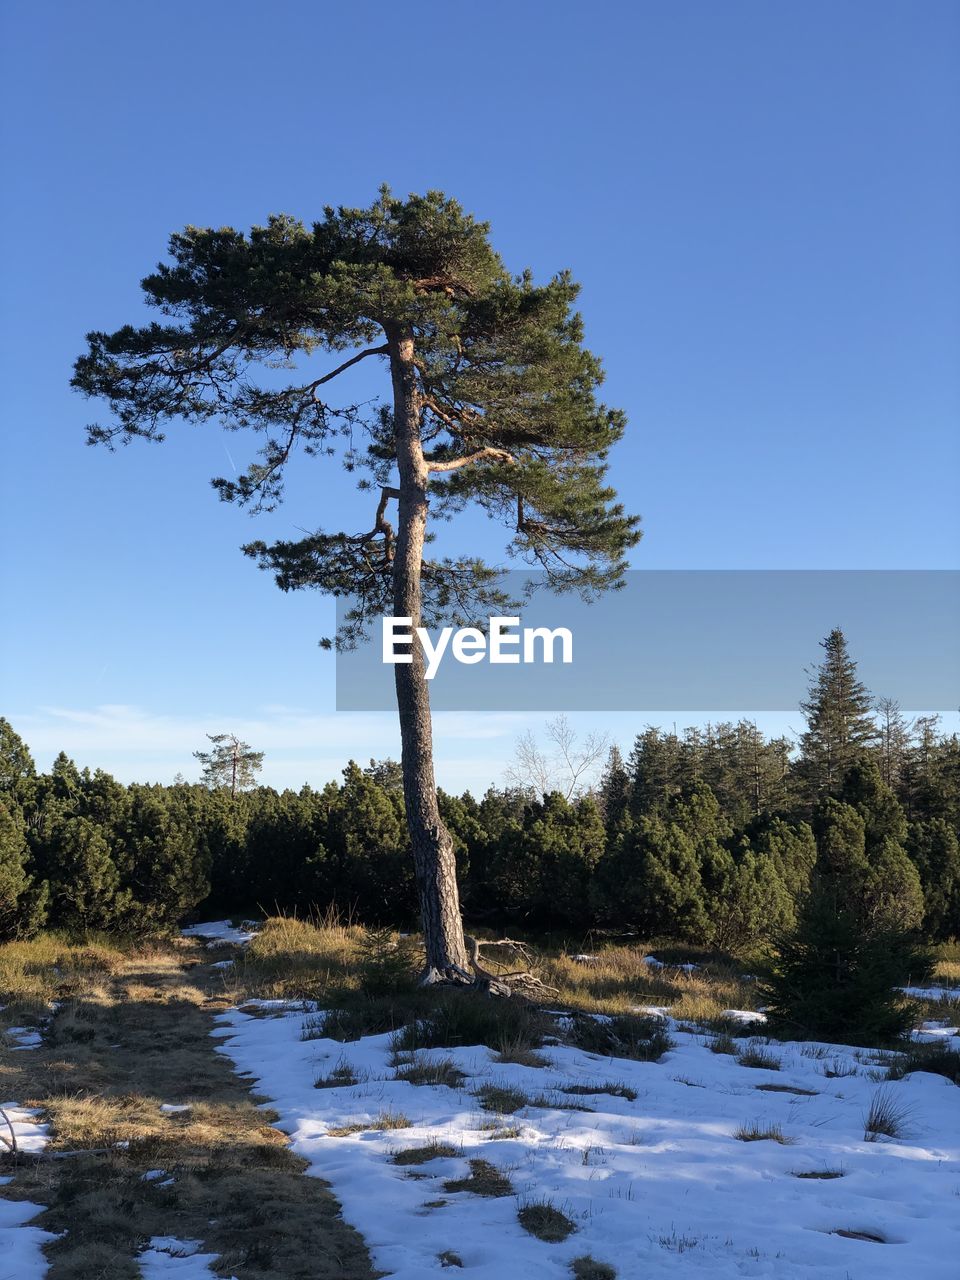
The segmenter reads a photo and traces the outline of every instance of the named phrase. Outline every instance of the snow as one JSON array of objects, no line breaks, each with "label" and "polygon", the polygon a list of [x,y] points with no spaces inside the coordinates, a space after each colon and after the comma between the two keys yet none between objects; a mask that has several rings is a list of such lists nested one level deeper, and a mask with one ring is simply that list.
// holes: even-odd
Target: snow
[{"label": "snow", "polygon": [[141,1252],[138,1258],[143,1280],[217,1280],[211,1265],[217,1261],[218,1255],[201,1253],[202,1242],[194,1240],[181,1240],[175,1237],[152,1237],[147,1249]]},{"label": "snow", "polygon": [[251,941],[258,931],[251,922],[245,921],[242,927],[233,926],[229,920],[193,924],[181,930],[182,936],[206,940],[207,948],[213,948],[231,944],[243,945]]},{"label": "snow", "polygon": [[960,1002],[960,988],[945,988],[941,986],[931,987],[904,987],[900,989],[911,998],[942,1002],[955,1001]]},{"label": "snow", "polygon": [[37,1048],[42,1044],[42,1033],[35,1028],[12,1026],[5,1029],[4,1035],[12,1042],[6,1047],[16,1050],[23,1050]]},{"label": "snow", "polygon": [[[36,1122],[33,1118],[39,1114],[38,1109],[21,1107],[15,1102],[0,1103],[0,1108],[13,1128],[19,1153],[38,1152],[46,1146],[48,1141],[48,1125]],[[0,1118],[0,1145],[4,1150],[9,1139],[9,1129],[6,1121]]]},{"label": "snow", "polygon": [[160,1105],[159,1110],[165,1114],[180,1114],[188,1112],[192,1109],[191,1104],[176,1104],[164,1103]]},{"label": "snow", "polygon": [[[26,1201],[16,1201],[0,1198],[0,1277],[4,1280],[41,1280],[47,1271],[48,1265],[41,1248],[44,1244],[53,1240],[55,1236],[39,1228],[26,1225],[45,1207]],[[0,1186],[6,1185],[12,1179],[5,1177],[0,1179]]]},{"label": "snow", "polygon": [[[56,1237],[50,1233],[27,1224],[44,1210],[44,1206],[26,1201],[13,1201],[0,1197],[0,1280],[41,1280],[47,1271],[48,1264],[42,1252],[42,1246]],[[38,1152],[48,1143],[47,1126],[33,1120],[38,1113],[36,1109],[20,1107],[15,1102],[0,1103],[0,1106],[12,1125],[19,1152]],[[9,1130],[6,1123],[0,1120],[0,1138],[9,1141]],[[13,1179],[2,1176],[0,1186],[8,1185]],[[6,1150],[6,1143],[0,1143],[0,1150]]]},{"label": "snow", "polygon": [[687,962],[674,965],[670,965],[651,955],[643,956],[643,961],[647,966],[657,970],[662,969],[670,969],[689,974],[699,970],[699,965],[691,962]]},{"label": "snow", "polygon": [[[287,1008],[268,1020],[235,1010],[220,1015],[221,1051],[256,1081],[312,1172],[330,1181],[347,1218],[366,1238],[376,1266],[400,1280],[420,1280],[443,1271],[438,1254],[453,1249],[472,1280],[569,1280],[571,1259],[586,1253],[615,1266],[621,1280],[685,1274],[711,1280],[892,1280],[914,1275],[930,1280],[956,1280],[960,1238],[960,1092],[943,1077],[921,1072],[882,1087],[910,1110],[905,1138],[864,1141],[864,1117],[879,1086],[874,1055],[841,1046],[774,1042],[767,1050],[781,1061],[781,1070],[749,1068],[709,1049],[709,1039],[668,1025],[676,1045],[658,1064],[602,1058],[560,1044],[547,1047],[548,1069],[498,1063],[485,1047],[429,1051],[428,1057],[451,1058],[468,1077],[462,1089],[415,1085],[394,1079],[388,1034],[345,1044],[324,1039],[301,1041],[303,1014]],[[541,1100],[504,1120],[519,1135],[491,1141],[474,1090],[491,1081],[516,1087]],[[519,1204],[547,1198],[574,1221],[577,1231],[561,1244],[545,1244],[524,1231],[516,1218]],[[467,1158],[488,1160],[509,1176],[516,1194],[498,1199],[444,1190],[443,1181],[468,1174]],[[391,1163],[394,1152],[431,1141],[449,1142],[460,1154],[409,1168]],[[411,1128],[330,1137],[330,1128],[374,1119],[383,1112],[403,1112],[413,1123]],[[362,1083],[317,1091],[313,1081],[345,1060]],[[739,1125],[781,1126],[791,1145],[734,1138]],[[605,1094],[573,1097],[561,1089],[605,1082],[636,1090],[636,1100]],[[766,1085],[816,1091],[813,1095],[757,1089]],[[844,1176],[830,1180],[795,1176],[839,1170]],[[577,1112],[549,1104],[564,1100],[593,1108]],[[884,1243],[835,1234],[841,1231],[882,1237]],[[856,1074],[829,1077],[840,1066]]]}]

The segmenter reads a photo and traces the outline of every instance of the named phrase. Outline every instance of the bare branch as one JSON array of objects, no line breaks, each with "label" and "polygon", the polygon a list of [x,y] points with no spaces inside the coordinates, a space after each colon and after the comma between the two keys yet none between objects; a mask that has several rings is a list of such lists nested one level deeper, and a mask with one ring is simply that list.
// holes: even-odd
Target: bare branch
[{"label": "bare branch", "polygon": [[515,463],[515,458],[507,451],[491,447],[485,447],[471,454],[448,460],[433,460],[425,455],[428,466],[428,471],[432,473],[450,472],[486,459],[511,463]]},{"label": "bare branch", "polygon": [[355,355],[327,374],[308,385],[307,389],[316,400],[316,392],[319,387],[330,381],[349,368],[369,356],[376,355],[388,354],[389,348],[386,343],[378,347],[366,349]]}]

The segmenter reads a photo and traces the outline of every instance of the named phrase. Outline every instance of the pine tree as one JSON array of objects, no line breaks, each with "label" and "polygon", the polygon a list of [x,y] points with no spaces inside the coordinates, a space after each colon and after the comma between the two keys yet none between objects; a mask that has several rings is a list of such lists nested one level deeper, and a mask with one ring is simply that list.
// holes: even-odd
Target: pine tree
[{"label": "pine tree", "polygon": [[876,726],[871,716],[871,697],[856,675],[856,664],[850,656],[843,632],[837,627],[820,644],[826,653],[801,707],[807,721],[807,729],[801,740],[801,770],[809,796],[816,800],[835,792],[849,768],[859,761],[877,736]]},{"label": "pine tree", "polygon": [[33,759],[27,747],[5,718],[0,717],[0,797],[7,804],[16,806],[22,809],[34,798],[36,771]]},{"label": "pine tree", "polygon": [[121,852],[118,857],[124,892],[131,898],[138,922],[159,930],[171,929],[180,918],[204,899],[209,891],[208,867],[202,857],[197,826],[167,801],[162,787],[132,786],[125,820]]},{"label": "pine tree", "polygon": [[12,811],[0,800],[0,941],[31,936],[42,924],[46,915],[47,884],[36,886],[28,872],[29,853],[22,821],[17,810]]},{"label": "pine tree", "polygon": [[107,840],[95,824],[85,817],[69,817],[54,830],[51,842],[55,852],[50,865],[50,910],[53,921],[71,930],[108,929],[128,918],[129,896],[120,891],[120,876]]},{"label": "pine tree", "polygon": [[227,787],[233,799],[237,793],[254,785],[257,773],[261,770],[264,753],[254,751],[249,745],[231,734],[206,735],[213,745],[211,751],[193,753],[203,766],[202,783],[211,788]]},{"label": "pine tree", "polygon": [[[582,321],[572,310],[578,289],[567,272],[538,287],[529,272],[511,277],[488,241],[488,229],[438,191],[400,201],[385,189],[370,209],[328,208],[312,229],[281,215],[250,232],[188,228],[169,243],[173,260],[142,282],[148,301],[163,310],[165,323],[89,335],[89,350],[76,364],[74,387],[109,402],[115,423],[90,430],[92,442],[161,437],[166,419],[221,420],[231,428],[252,427],[267,438],[260,458],[238,479],[214,481],[221,498],[263,506],[280,500],[285,465],[293,454],[337,454],[348,470],[365,467],[364,486],[377,490],[372,524],[359,534],[321,530],[295,542],[253,543],[246,549],[284,588],[313,587],[353,601],[339,642],[354,642],[377,613],[411,618],[414,627],[465,615],[468,621],[505,603],[496,572],[471,554],[452,561],[426,559],[429,513],[443,518],[473,502],[509,528],[509,552],[543,569],[553,587],[590,594],[621,582],[626,553],[640,533],[604,481],[607,453],[623,432],[624,414],[596,402],[601,364],[583,345]],[[440,819],[434,774],[431,719],[422,648],[415,644],[412,663],[395,665],[406,810],[425,934],[427,979],[462,977],[467,967],[451,837]],[[357,406],[335,407],[327,399],[329,384],[361,360],[387,364],[393,403],[370,416]],[[332,370],[314,367],[316,351],[354,351]],[[275,371],[300,359],[303,373],[281,386]],[[370,434],[366,456],[353,449],[353,434],[362,424]],[[255,380],[257,364],[272,366],[269,379]],[[398,513],[396,529],[386,514],[394,501]]]}]

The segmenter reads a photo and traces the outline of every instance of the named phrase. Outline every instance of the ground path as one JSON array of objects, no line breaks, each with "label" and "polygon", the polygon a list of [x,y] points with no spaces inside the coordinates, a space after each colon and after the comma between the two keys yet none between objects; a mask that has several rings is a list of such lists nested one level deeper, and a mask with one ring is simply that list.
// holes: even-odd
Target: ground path
[{"label": "ground path", "polygon": [[75,982],[60,980],[61,1004],[36,1049],[3,1051],[0,1061],[0,1093],[44,1110],[52,1139],[42,1158],[22,1156],[3,1195],[49,1206],[34,1224],[60,1235],[48,1248],[51,1280],[135,1280],[144,1274],[137,1258],[154,1236],[199,1243],[204,1254],[215,1254],[214,1273],[246,1280],[371,1280],[374,1274],[362,1238],[342,1220],[338,1204],[323,1180],[302,1175],[307,1164],[290,1151],[287,1137],[271,1125],[276,1116],[258,1107],[259,1100],[218,1051],[212,1033],[214,1015],[230,1005],[222,977],[199,942],[184,939],[128,958],[108,952]]}]

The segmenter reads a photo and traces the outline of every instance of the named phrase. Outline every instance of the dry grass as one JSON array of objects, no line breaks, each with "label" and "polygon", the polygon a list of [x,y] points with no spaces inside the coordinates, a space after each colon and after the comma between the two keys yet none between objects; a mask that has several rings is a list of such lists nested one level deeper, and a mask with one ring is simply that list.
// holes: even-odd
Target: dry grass
[{"label": "dry grass", "polygon": [[501,1115],[508,1115],[532,1104],[531,1100],[520,1090],[512,1086],[502,1083],[492,1082],[481,1087],[476,1094],[482,1109]]},{"label": "dry grass", "polygon": [[372,1120],[359,1121],[348,1125],[327,1129],[327,1136],[334,1137],[350,1136],[364,1132],[383,1132],[402,1129],[411,1127],[411,1120],[401,1113],[387,1112],[381,1112]]},{"label": "dry grass", "polygon": [[[43,1109],[52,1128],[51,1152],[74,1152],[68,1159],[22,1160],[4,1194],[48,1205],[36,1224],[60,1235],[48,1248],[49,1280],[136,1280],[140,1273],[135,1259],[147,1236],[173,1234],[202,1240],[205,1250],[219,1254],[221,1268],[243,1280],[332,1280],[336,1277],[369,1280],[373,1275],[363,1242],[340,1218],[338,1205],[323,1182],[302,1176],[305,1163],[290,1151],[287,1137],[271,1125],[277,1116],[261,1109],[210,1038],[213,1012],[226,1006],[219,973],[205,966],[210,956],[192,941],[137,947],[93,943],[79,948],[51,935],[0,948],[0,984],[8,984],[16,1001],[32,1001],[50,1019],[41,1049],[0,1056],[0,1078],[5,1095]],[[162,1103],[185,1104],[189,1110],[172,1114],[161,1111]],[[164,1178],[144,1181],[145,1172],[162,1169]],[[51,1017],[50,1001],[64,1002]]]},{"label": "dry grass", "polygon": [[791,1145],[795,1142],[794,1138],[786,1136],[779,1124],[763,1125],[754,1123],[747,1125],[742,1125],[735,1130],[732,1136],[739,1141],[750,1142],[770,1140],[782,1145]]},{"label": "dry grass", "polygon": [[444,1190],[450,1193],[464,1191],[484,1197],[505,1197],[513,1194],[513,1187],[508,1177],[489,1162],[482,1159],[469,1160],[470,1174],[464,1178],[444,1181]]},{"label": "dry grass", "polygon": [[544,1242],[560,1243],[576,1230],[574,1222],[548,1200],[544,1200],[526,1204],[518,1210],[518,1220],[525,1230]]},{"label": "dry grass", "polygon": [[690,973],[674,967],[655,969],[645,962],[646,947],[607,946],[598,952],[596,960],[588,965],[575,961],[568,955],[544,957],[540,973],[544,981],[558,988],[557,1004],[587,1012],[613,1015],[635,1013],[638,1006],[669,1006],[671,1015],[679,1020],[697,1023],[720,1016],[726,1008],[753,1009],[756,1003],[755,983],[744,982],[739,970],[729,962],[691,950],[688,957],[701,967]]},{"label": "dry grass", "polygon": [[465,1073],[461,1071],[449,1057],[432,1060],[421,1054],[415,1054],[412,1060],[398,1067],[395,1073],[396,1080],[405,1081],[416,1086],[444,1086],[455,1089],[462,1086],[466,1078]]},{"label": "dry grass", "polygon": [[612,1265],[597,1261],[590,1255],[582,1255],[569,1263],[574,1280],[616,1280],[617,1272]]},{"label": "dry grass", "polygon": [[395,1153],[392,1158],[392,1162],[397,1165],[403,1166],[424,1164],[435,1159],[457,1157],[460,1153],[458,1149],[449,1144],[434,1140],[429,1143],[419,1147],[403,1149]]}]

